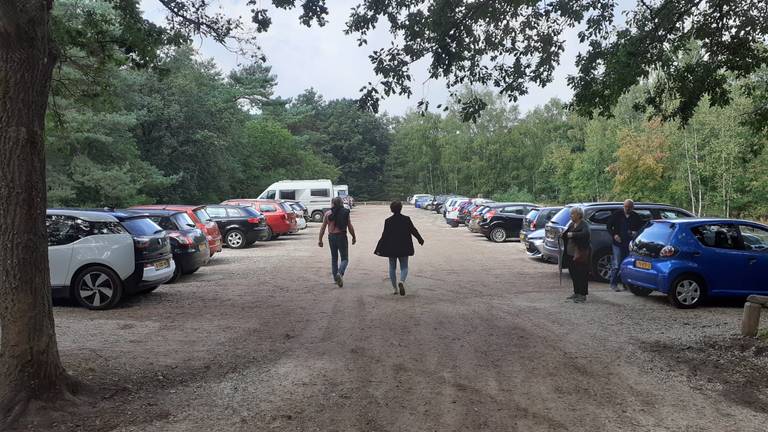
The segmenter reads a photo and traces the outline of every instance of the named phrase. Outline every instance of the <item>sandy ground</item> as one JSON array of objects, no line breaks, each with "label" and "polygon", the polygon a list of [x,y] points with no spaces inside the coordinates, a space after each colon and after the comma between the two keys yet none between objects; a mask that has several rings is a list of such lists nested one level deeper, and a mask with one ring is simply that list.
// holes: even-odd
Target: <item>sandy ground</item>
[{"label": "sandy ground", "polygon": [[297,235],[244,250],[225,250],[211,265],[174,285],[164,286],[149,295],[133,298],[112,311],[94,312],[66,305],[55,308],[61,356],[68,370],[97,389],[91,401],[65,412],[53,411],[27,419],[19,430],[92,431],[768,431],[767,348],[763,343],[736,338],[741,313],[738,302],[685,311],[670,308],[663,297],[638,298],[628,293],[613,293],[604,284],[592,284],[587,304],[566,303],[570,280],[559,286],[556,267],[527,259],[519,243],[494,244],[461,228],[451,230],[436,214],[406,208],[427,241],[412,260],[406,297],[392,296],[387,277],[385,260],[372,254],[389,210],[384,207],[358,207],[352,215],[360,240],[351,250],[351,262],[343,289],[331,284],[328,250],[316,247],[317,224]]}]

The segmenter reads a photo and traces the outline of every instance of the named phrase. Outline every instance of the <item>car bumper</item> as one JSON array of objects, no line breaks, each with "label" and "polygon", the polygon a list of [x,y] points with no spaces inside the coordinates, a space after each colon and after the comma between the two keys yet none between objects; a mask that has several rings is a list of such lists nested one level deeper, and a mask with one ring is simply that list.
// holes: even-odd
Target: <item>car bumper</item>
[{"label": "car bumper", "polygon": [[[176,265],[172,255],[170,255],[166,258],[156,259],[150,262],[137,262],[135,271],[126,282],[126,290],[129,294],[137,292],[144,288],[152,287],[160,285],[166,282],[172,278],[175,270]],[[159,269],[155,267],[155,263],[164,260],[168,260],[169,262],[167,267]]]},{"label": "car bumper", "polygon": [[[645,260],[641,257],[629,257],[622,262],[620,274],[622,282],[626,285],[630,285],[662,292],[667,293],[671,284],[670,276],[667,270],[667,263],[659,263],[652,260]],[[638,268],[634,265],[637,259],[652,263],[652,268],[647,270]]]},{"label": "car bumper", "polygon": [[268,228],[266,226],[262,227],[254,228],[246,234],[246,242],[251,243],[258,241],[265,241],[269,240]]},{"label": "car bumper", "polygon": [[526,253],[531,257],[538,258],[542,256],[543,243],[543,239],[533,239],[527,238],[523,243],[526,249]]},{"label": "car bumper", "polygon": [[554,247],[545,240],[542,243],[542,249],[541,247],[542,256],[546,259],[553,262],[558,262],[559,260],[560,252],[559,248]]},{"label": "car bumper", "polygon": [[206,250],[174,254],[173,259],[175,265],[179,267],[181,272],[185,274],[190,272],[208,263],[210,259],[210,255],[207,249]]},{"label": "car bumper", "polygon": [[222,239],[221,237],[207,237],[209,247],[210,251],[210,255],[213,256],[213,254],[220,252],[223,250]]}]

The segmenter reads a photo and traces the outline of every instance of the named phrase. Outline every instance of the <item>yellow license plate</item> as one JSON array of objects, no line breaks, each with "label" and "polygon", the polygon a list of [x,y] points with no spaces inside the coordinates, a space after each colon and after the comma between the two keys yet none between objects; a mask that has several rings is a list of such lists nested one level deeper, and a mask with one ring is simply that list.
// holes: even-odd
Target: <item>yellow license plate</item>
[{"label": "yellow license plate", "polygon": [[161,270],[169,267],[170,265],[169,261],[167,260],[164,260],[153,263],[156,270]]},{"label": "yellow license plate", "polygon": [[636,260],[635,263],[635,267],[642,269],[649,270],[652,268],[652,264],[649,262],[638,260]]}]

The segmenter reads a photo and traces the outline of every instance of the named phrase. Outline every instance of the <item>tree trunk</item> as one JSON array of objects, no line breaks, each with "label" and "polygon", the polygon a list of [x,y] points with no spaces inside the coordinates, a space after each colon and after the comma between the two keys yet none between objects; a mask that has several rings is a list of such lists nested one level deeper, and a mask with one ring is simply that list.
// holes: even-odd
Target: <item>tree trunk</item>
[{"label": "tree trunk", "polygon": [[20,246],[0,248],[0,430],[14,421],[26,408],[29,401],[69,392],[74,384],[62,367],[58,352],[51,303],[47,254],[47,239],[45,221],[46,197],[44,125],[52,71],[56,59],[49,31],[50,1],[0,0],[0,164],[0,217],[6,229],[0,230],[0,244]]}]

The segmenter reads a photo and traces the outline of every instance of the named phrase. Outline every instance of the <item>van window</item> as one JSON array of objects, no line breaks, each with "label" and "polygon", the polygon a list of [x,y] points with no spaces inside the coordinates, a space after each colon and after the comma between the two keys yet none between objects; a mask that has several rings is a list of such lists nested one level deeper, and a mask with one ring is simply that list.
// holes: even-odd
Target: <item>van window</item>
[{"label": "van window", "polygon": [[296,191],[294,190],[282,190],[278,193],[280,194],[280,199],[287,200],[295,200],[296,198]]},{"label": "van window", "polygon": [[312,197],[330,197],[330,191],[327,189],[312,189],[310,193]]},{"label": "van window", "polygon": [[340,190],[337,192],[337,196],[342,197],[346,197],[348,194],[346,190]]},{"label": "van window", "polygon": [[276,191],[274,190],[268,190],[259,197],[261,199],[276,199]]}]

